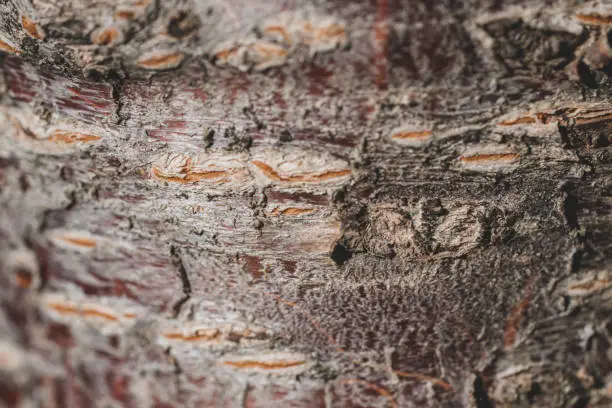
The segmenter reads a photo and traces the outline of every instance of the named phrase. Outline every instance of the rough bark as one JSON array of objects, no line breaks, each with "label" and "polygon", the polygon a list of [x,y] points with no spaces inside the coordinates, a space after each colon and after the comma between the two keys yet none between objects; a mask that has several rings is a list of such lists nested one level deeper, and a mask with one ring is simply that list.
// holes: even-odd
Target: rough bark
[{"label": "rough bark", "polygon": [[0,401],[14,407],[456,407],[605,407],[612,403],[611,237],[612,9],[607,1],[391,0],[353,1],[205,0],[181,1],[3,0],[0,4],[0,302]]}]

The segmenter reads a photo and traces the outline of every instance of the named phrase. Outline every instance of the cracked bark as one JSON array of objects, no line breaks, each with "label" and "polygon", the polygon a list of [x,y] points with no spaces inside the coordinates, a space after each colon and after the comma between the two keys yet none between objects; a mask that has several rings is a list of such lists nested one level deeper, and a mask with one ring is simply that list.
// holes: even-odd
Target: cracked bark
[{"label": "cracked bark", "polygon": [[179,314],[182,307],[190,298],[192,290],[190,280],[182,260],[181,255],[178,249],[173,245],[170,252],[173,259],[178,268],[179,275],[181,280],[183,296],[177,301],[173,307],[174,315],[175,319]]},{"label": "cracked bark", "polygon": [[612,403],[610,240],[612,9],[603,1],[341,1],[129,1],[11,0],[0,3],[0,334],[0,400],[7,406],[244,407],[518,407],[606,407]]}]

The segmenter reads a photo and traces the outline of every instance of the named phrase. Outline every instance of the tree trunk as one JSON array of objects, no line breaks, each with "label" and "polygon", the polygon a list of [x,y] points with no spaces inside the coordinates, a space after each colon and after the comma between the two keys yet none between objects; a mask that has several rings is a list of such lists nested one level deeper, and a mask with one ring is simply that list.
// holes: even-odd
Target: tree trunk
[{"label": "tree trunk", "polygon": [[210,0],[5,0],[0,3],[0,401],[11,407],[567,407],[604,407],[612,405],[611,229],[612,9],[606,1],[394,0],[348,1]]}]

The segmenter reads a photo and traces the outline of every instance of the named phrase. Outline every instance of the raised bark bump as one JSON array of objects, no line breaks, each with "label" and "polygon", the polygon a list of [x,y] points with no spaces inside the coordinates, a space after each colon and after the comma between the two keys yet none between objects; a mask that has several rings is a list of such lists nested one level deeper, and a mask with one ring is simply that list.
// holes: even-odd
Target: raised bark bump
[{"label": "raised bark bump", "polygon": [[64,302],[50,302],[45,305],[52,310],[62,315],[69,315],[78,316],[84,318],[92,317],[95,318],[100,318],[107,321],[112,322],[116,322],[120,319],[118,316],[112,313],[101,310],[94,307],[82,307],[76,306],[70,303]]},{"label": "raised bark bump", "polygon": [[22,53],[21,52],[16,46],[12,45],[8,42],[7,41],[0,38],[0,51],[2,51],[18,55]]},{"label": "raised bark bump", "polygon": [[56,236],[55,239],[59,240],[78,247],[90,249],[95,248],[97,244],[95,239],[91,238],[66,235],[62,236]]},{"label": "raised bark bump", "polygon": [[520,117],[515,119],[507,120],[498,123],[499,126],[511,126],[527,124],[535,124],[536,122],[536,118],[529,116],[523,116],[525,117]]},{"label": "raised bark bump", "polygon": [[274,181],[287,182],[310,182],[314,183],[329,180],[346,176],[351,174],[351,170],[347,169],[343,170],[332,170],[316,173],[306,173],[289,176],[280,175],[274,168],[263,162],[256,160],[251,163],[258,168],[267,178]]},{"label": "raised bark bump", "polygon": [[78,132],[72,131],[60,130],[56,130],[49,136],[47,140],[53,142],[60,142],[68,144],[79,143],[85,143],[94,142],[100,140],[101,138],[100,136]]},{"label": "raised bark bump", "polygon": [[269,35],[280,34],[286,44],[291,45],[293,41],[292,40],[291,36],[283,26],[277,25],[268,25],[270,26],[265,26],[261,29],[264,35],[268,34]]},{"label": "raised bark bump", "polygon": [[[173,182],[184,184],[191,183],[196,183],[200,181],[207,180],[216,180],[224,177],[230,174],[230,172],[220,170],[216,171],[200,172],[188,172],[182,177],[174,176],[170,176],[164,175],[162,170],[157,167],[153,167],[152,171],[155,177],[168,181]],[[223,182],[223,178],[222,180],[218,180],[218,182]]]},{"label": "raised bark bump", "polygon": [[599,25],[608,25],[612,24],[612,15],[606,15],[598,13],[582,13],[575,16],[577,20],[581,22],[586,24]]},{"label": "raised bark bump", "polygon": [[273,361],[247,360],[225,360],[220,364],[227,366],[238,369],[259,369],[268,371],[289,369],[302,366],[306,364],[306,361],[302,360],[279,360]]},{"label": "raised bark bump", "polygon": [[[426,145],[434,138],[434,133],[432,129],[422,125],[416,124],[417,125],[407,124],[398,127],[392,130],[387,136],[390,141],[400,146],[419,147]],[[379,77],[381,73],[377,73],[377,82],[381,82]]]},{"label": "raised bark bump", "polygon": [[393,133],[391,137],[394,139],[420,139],[418,140],[428,139],[432,136],[433,132],[427,130],[425,131],[411,131],[413,132],[408,131]]},{"label": "raised bark bump", "polygon": [[512,164],[516,163],[520,159],[520,155],[516,153],[476,153],[460,157],[460,160],[465,163],[478,163],[482,164],[491,163]]},{"label": "raised bark bump", "polygon": [[568,285],[566,290],[568,295],[573,296],[587,296],[600,291],[610,286],[611,282],[608,278],[602,278],[598,279],[596,278],[594,279],[590,279]]},{"label": "raised bark bump", "polygon": [[124,38],[123,32],[119,28],[115,26],[110,26],[108,27],[102,28],[93,32],[91,36],[91,40],[93,44],[111,46],[113,46],[123,42]]},{"label": "raised bark bump", "polygon": [[140,57],[137,62],[138,65],[146,69],[160,71],[174,69],[181,65],[185,57],[185,54],[175,51],[155,51],[146,54]]},{"label": "raised bark bump", "polygon": [[31,37],[38,40],[45,40],[46,35],[42,28],[32,19],[25,15],[21,15],[21,24],[26,33]]},{"label": "raised bark bump", "polygon": [[178,343],[198,343],[219,345],[224,344],[229,345],[244,342],[251,342],[259,340],[266,340],[269,336],[265,330],[252,330],[248,328],[241,330],[237,330],[230,327],[224,327],[220,328],[208,328],[175,330],[163,332],[161,336],[167,340]]},{"label": "raised bark bump", "polygon": [[119,19],[127,20],[131,20],[135,18],[137,13],[133,10],[125,8],[126,9],[121,9],[116,11],[115,13],[115,17]]},{"label": "raised bark bump", "polygon": [[248,176],[247,171],[243,163],[244,158],[239,155],[227,157],[217,154],[209,154],[190,155],[179,153],[165,155],[154,162],[151,167],[151,176],[156,179],[164,180],[170,182],[184,184],[195,184],[201,182],[208,182],[220,185],[235,182],[242,183],[248,180]]},{"label": "raised bark bump", "polygon": [[168,332],[161,335],[170,340],[176,340],[190,342],[206,341],[207,342],[218,340],[222,337],[222,332],[218,329],[209,329],[207,330],[202,329],[194,331],[195,333],[186,335],[182,332]]}]

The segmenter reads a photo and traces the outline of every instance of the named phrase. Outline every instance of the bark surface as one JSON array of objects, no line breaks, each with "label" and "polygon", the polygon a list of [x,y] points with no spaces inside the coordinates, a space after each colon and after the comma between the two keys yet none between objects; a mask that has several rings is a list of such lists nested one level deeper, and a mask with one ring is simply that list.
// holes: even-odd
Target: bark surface
[{"label": "bark surface", "polygon": [[608,1],[392,0],[351,1],[209,0],[3,0],[0,11],[0,401],[10,407],[524,407],[604,407],[612,405],[611,189],[612,183],[612,6]]}]

